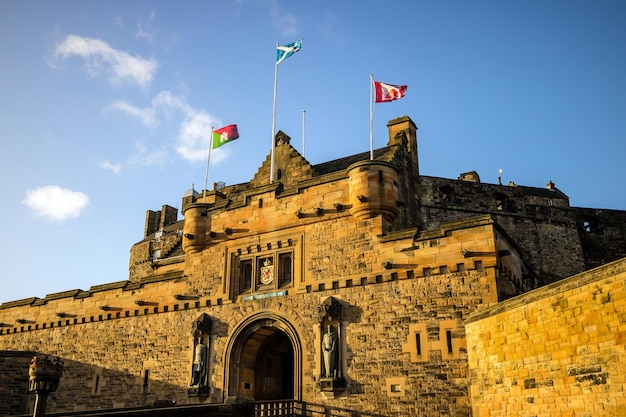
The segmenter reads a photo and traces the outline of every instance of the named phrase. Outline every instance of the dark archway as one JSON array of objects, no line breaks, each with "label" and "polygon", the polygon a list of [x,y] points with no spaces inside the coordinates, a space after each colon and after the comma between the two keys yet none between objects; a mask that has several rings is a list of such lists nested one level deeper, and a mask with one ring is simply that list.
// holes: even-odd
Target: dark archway
[{"label": "dark archway", "polygon": [[257,400],[300,399],[300,363],[301,353],[299,340],[293,328],[286,322],[274,317],[256,318],[251,318],[242,324],[232,337],[227,354],[227,396]]}]

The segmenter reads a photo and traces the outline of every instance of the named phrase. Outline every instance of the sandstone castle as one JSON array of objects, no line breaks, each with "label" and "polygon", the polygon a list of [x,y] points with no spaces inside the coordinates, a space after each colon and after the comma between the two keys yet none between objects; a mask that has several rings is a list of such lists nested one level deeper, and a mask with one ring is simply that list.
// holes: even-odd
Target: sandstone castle
[{"label": "sandstone castle", "polygon": [[48,412],[77,415],[162,405],[175,409],[184,405],[283,401],[326,406],[338,415],[433,416],[626,416],[626,211],[570,207],[568,197],[550,181],[545,188],[483,183],[476,172],[461,173],[457,179],[429,177],[419,172],[417,126],[406,116],[389,121],[388,146],[374,151],[313,165],[290,145],[290,138],[281,131],[276,136],[274,173],[269,155],[248,183],[183,193],[180,213],[170,205],[146,214],[143,238],[131,248],[128,280],[0,304],[0,415],[32,414],[33,398],[28,393],[28,368],[33,354],[49,354],[65,362],[59,388],[48,400]]}]

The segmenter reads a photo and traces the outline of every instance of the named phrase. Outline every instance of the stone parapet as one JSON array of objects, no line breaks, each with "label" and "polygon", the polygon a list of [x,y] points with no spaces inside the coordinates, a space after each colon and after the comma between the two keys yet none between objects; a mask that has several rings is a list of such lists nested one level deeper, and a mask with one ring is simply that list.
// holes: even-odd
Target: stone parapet
[{"label": "stone parapet", "polygon": [[540,415],[563,416],[567,415],[614,416],[626,415],[626,354],[624,348],[626,337],[626,259],[622,259],[475,312],[467,318],[466,323],[473,415],[484,417],[495,417],[517,415]]}]

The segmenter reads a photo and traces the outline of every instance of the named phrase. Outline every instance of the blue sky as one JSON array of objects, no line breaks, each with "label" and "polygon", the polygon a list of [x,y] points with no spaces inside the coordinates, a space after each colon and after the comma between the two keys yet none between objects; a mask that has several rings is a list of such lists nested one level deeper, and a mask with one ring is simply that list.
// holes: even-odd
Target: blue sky
[{"label": "blue sky", "polygon": [[277,112],[277,128],[289,134],[296,149],[302,149],[302,110],[306,110],[306,158],[313,164],[369,150],[369,77],[388,83],[409,85],[405,98],[374,106],[374,147],[386,145],[386,121],[408,114],[418,126],[421,174],[456,179],[460,173],[476,169],[483,182],[497,183],[499,168],[504,182],[543,188],[550,179],[570,197],[571,206],[626,210],[626,196],[622,170],[626,147],[626,1],[330,1],[241,0],[237,1],[4,1],[0,2],[0,171],[3,199],[0,303],[127,279],[130,247],[143,238],[145,212],[168,204],[176,207],[193,182],[199,191],[204,183],[209,129],[237,123],[241,138],[212,152],[208,182],[242,183],[250,180],[268,153],[271,143],[273,84],[277,42],[284,44],[303,38],[303,49],[279,65]]}]

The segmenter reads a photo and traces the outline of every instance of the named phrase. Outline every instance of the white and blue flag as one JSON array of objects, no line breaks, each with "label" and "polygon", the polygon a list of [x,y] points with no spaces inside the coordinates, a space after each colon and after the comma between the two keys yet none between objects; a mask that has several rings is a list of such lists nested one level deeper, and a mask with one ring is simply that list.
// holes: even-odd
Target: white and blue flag
[{"label": "white and blue flag", "polygon": [[302,40],[297,41],[290,44],[282,45],[277,45],[277,60],[276,64],[281,62],[295,53],[301,50],[302,44]]}]

